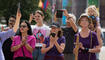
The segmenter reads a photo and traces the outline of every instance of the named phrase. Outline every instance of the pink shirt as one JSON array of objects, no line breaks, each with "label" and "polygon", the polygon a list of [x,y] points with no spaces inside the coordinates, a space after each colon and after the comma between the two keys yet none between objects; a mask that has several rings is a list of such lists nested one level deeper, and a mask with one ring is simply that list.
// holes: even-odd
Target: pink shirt
[{"label": "pink shirt", "polygon": [[[27,43],[34,49],[35,48],[36,38],[33,36],[28,36],[28,38]],[[20,36],[15,36],[13,40],[11,48],[12,47],[18,45],[21,43]],[[22,47],[20,48],[16,51],[14,53],[14,57],[12,58],[21,57],[25,57],[23,56]],[[29,51],[27,49],[24,45],[23,48],[23,50],[26,58],[27,57],[32,58],[32,53]]]}]

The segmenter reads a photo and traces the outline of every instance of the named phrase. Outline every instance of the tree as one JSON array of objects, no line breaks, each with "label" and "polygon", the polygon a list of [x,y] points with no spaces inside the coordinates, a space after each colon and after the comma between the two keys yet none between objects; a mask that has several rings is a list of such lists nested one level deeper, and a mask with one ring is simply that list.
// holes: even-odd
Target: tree
[{"label": "tree", "polygon": [[[17,7],[17,6],[20,1],[21,9],[20,8],[22,15],[22,19],[24,19],[28,20],[29,18],[30,13],[34,12],[38,9],[42,10],[44,13],[45,17],[45,21],[52,19],[51,18],[51,11],[50,7],[51,9],[50,4],[46,12],[40,8],[38,6],[39,0],[0,0],[0,16],[2,16],[6,17],[7,22],[10,15],[16,15]],[[44,3],[44,0],[43,1]]]}]

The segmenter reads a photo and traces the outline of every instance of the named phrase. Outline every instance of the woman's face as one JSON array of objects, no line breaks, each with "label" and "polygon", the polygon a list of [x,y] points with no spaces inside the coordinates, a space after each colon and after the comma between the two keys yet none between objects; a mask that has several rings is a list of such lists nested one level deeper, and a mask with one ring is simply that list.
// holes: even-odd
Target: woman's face
[{"label": "woman's face", "polygon": [[88,15],[91,16],[93,15],[94,16],[95,11],[91,8],[89,8],[88,11]]},{"label": "woman's face", "polygon": [[51,33],[57,33],[59,29],[55,27],[51,27]]},{"label": "woman's face", "polygon": [[80,26],[83,27],[88,27],[89,25],[88,18],[86,17],[82,17],[80,20]]},{"label": "woman's face", "polygon": [[27,24],[24,22],[22,22],[20,26],[20,31],[21,33],[25,33],[29,30]]},{"label": "woman's face", "polygon": [[43,18],[45,18],[38,13],[35,13],[35,16],[34,16],[36,23],[43,22]]}]

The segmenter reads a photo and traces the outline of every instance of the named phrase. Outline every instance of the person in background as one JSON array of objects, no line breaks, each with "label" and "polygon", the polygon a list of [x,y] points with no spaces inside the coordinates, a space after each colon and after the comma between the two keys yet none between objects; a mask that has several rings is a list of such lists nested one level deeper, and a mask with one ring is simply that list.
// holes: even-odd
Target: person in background
[{"label": "person in background", "polygon": [[50,33],[50,28],[44,24],[43,23],[44,19],[44,15],[42,11],[38,10],[35,12],[35,15],[30,15],[29,23],[30,21],[30,24],[33,18],[34,18],[35,23],[36,22],[35,26],[32,27],[33,33],[36,38],[36,43],[35,50],[33,52],[33,60],[43,60],[45,54],[42,54],[41,52],[42,44],[44,41],[45,37],[49,35]]},{"label": "person in background", "polygon": [[33,58],[32,57],[32,53],[34,49],[35,45],[36,38],[35,40],[35,38],[32,34],[32,30],[30,24],[26,21],[24,21],[20,23],[19,32],[19,34],[14,37],[13,40],[11,47],[11,51],[14,52],[14,56],[13,59],[16,60],[32,60]]},{"label": "person in background", "polygon": [[59,24],[57,23],[53,23],[51,26],[51,32],[49,36],[45,38],[45,42],[44,40],[43,46],[41,50],[42,53],[46,53],[45,54],[44,60],[64,60],[63,53],[65,46],[65,37],[64,37],[61,29],[60,28]]},{"label": "person in background", "polygon": [[[64,53],[64,60],[74,60],[73,47],[75,45],[73,43],[74,42],[74,36],[77,33],[78,30],[76,25],[76,18],[74,14],[68,14],[67,10],[63,9],[64,14],[66,16],[67,19],[66,19],[66,26],[63,26],[61,27],[63,31],[63,35],[64,35],[66,42],[65,42],[65,48],[63,53]],[[54,19],[57,19],[56,16],[55,17]],[[56,14],[55,14],[56,15]]]},{"label": "person in background", "polygon": [[[90,30],[96,32],[98,39],[100,47],[101,48],[103,44],[102,36],[101,32],[102,33],[100,24],[99,13],[95,5],[91,5],[86,9],[86,13],[90,16],[88,17],[92,19],[92,22],[89,27]],[[96,56],[97,54],[97,60],[99,60],[99,54],[97,52]]]},{"label": "person in background", "polygon": [[[100,48],[97,37],[96,33],[92,31],[88,28],[91,23],[91,19],[89,18],[87,14],[82,14],[79,19],[78,22],[78,24],[81,28],[80,32],[75,35],[75,40],[74,41],[76,42],[77,38],[78,35],[79,39],[79,44],[77,43],[74,44],[78,44],[79,46],[78,56],[78,60],[96,60],[96,56],[95,53],[100,52]],[[73,51],[75,55],[76,53],[76,49],[74,46],[74,50]]]},{"label": "person in background", "polygon": [[18,9],[17,11],[16,20],[15,24],[13,28],[6,31],[0,32],[0,60],[5,60],[2,50],[2,46],[5,40],[12,36],[14,36],[17,31],[19,24],[21,16],[20,10]]},{"label": "person in background", "polygon": [[[11,52],[11,46],[13,38],[13,36],[9,38],[4,42],[2,47],[5,59],[6,60],[13,60],[13,52]],[[6,31],[9,29],[12,29],[14,27],[16,19],[16,16],[12,15],[13,16],[10,16],[8,24],[8,27],[4,29],[1,30]]]}]

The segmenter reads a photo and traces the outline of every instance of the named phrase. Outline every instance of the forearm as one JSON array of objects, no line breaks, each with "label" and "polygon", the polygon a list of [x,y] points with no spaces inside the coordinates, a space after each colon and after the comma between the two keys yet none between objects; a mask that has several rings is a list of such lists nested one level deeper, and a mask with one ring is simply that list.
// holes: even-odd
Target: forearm
[{"label": "forearm", "polygon": [[77,27],[73,20],[70,20],[70,24],[74,31],[77,32]]},{"label": "forearm", "polygon": [[16,22],[13,28],[13,31],[16,32],[17,32],[18,26],[19,26],[20,18],[16,19]]},{"label": "forearm", "polygon": [[29,19],[29,23],[31,24],[32,20],[33,19]]},{"label": "forearm", "polygon": [[88,53],[89,52],[92,53],[96,53],[100,52],[100,48],[92,48],[94,49],[89,49]]},{"label": "forearm", "polygon": [[17,51],[20,47],[21,49],[21,44],[20,44],[16,46],[13,46],[11,49],[12,52]]},{"label": "forearm", "polygon": [[47,52],[52,48],[50,46],[46,48],[44,47],[42,47],[41,52],[42,54],[43,52],[43,54]]},{"label": "forearm", "polygon": [[103,43],[102,38],[98,38],[98,40],[100,48],[102,47]]},{"label": "forearm", "polygon": [[33,48],[27,43],[28,44],[25,44],[26,49],[32,53],[33,52]]},{"label": "forearm", "polygon": [[55,42],[55,45],[57,49],[59,52],[60,53],[62,53],[64,51],[64,47],[62,47],[57,43],[59,42]]}]

